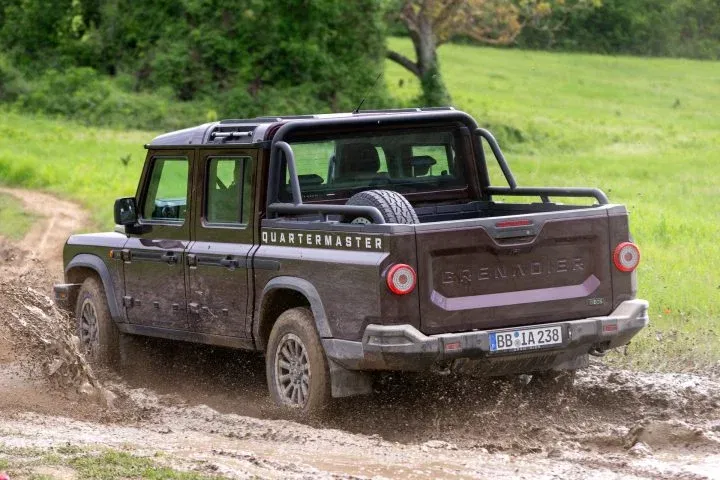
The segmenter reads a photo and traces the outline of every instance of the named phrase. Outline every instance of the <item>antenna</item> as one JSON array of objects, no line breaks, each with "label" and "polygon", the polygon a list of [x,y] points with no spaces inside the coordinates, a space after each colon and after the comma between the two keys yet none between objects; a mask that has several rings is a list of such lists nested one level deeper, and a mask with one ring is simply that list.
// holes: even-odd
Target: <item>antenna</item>
[{"label": "antenna", "polygon": [[380,72],[373,83],[368,89],[357,107],[352,113],[356,114],[359,113],[361,107],[365,101],[368,94],[374,89],[377,84],[378,81],[381,77],[383,73],[381,72]]}]

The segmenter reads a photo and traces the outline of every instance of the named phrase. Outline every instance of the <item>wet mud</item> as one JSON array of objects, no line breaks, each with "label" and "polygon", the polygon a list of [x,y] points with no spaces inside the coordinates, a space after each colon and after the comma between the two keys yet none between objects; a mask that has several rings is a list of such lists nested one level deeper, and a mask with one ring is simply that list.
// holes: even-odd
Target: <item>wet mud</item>
[{"label": "wet mud", "polygon": [[[526,378],[479,379],[461,375],[419,374],[386,374],[376,376],[373,395],[339,400],[320,416],[305,420],[274,408],[266,391],[263,357],[259,354],[156,340],[149,341],[141,351],[142,361],[122,370],[98,369],[86,364],[74,338],[73,321],[54,307],[48,297],[54,277],[37,258],[43,254],[56,267],[61,260],[56,251],[30,251],[0,240],[0,457],[12,467],[23,447],[51,451],[70,446],[96,451],[108,447],[157,458],[175,468],[234,478],[720,478],[720,381],[716,376],[699,373],[652,373],[617,370],[597,361],[579,373],[573,390],[561,391],[535,385]],[[73,479],[73,472],[41,465],[19,472],[17,478],[41,474]],[[55,222],[49,235],[66,237],[73,222]]]}]

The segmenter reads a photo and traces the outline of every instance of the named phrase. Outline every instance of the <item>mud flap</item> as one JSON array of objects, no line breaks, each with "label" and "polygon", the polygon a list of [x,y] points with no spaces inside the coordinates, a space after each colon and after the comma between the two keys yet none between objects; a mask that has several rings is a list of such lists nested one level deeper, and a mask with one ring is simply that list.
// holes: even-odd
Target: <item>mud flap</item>
[{"label": "mud flap", "polygon": [[346,369],[336,362],[328,358],[329,369],[331,381],[331,394],[333,398],[338,398],[347,397],[372,393],[372,385],[371,376],[366,372],[358,371],[354,371]]}]

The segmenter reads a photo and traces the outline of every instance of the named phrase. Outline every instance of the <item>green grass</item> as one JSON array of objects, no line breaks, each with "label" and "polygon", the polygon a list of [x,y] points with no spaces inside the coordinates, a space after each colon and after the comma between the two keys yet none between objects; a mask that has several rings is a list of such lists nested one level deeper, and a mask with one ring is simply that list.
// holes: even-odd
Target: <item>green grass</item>
[{"label": "green grass", "polygon": [[0,237],[4,237],[16,241],[22,239],[30,229],[37,217],[25,211],[21,202],[15,198],[5,194],[0,194]]},{"label": "green grass", "polygon": [[139,478],[151,480],[198,480],[216,478],[198,474],[193,472],[183,472],[157,465],[151,458],[134,456],[128,453],[110,450],[98,455],[86,454],[70,460],[67,464],[77,471],[79,478],[91,480],[112,480],[120,478]]},{"label": "green grass", "polygon": [[10,447],[0,444],[0,471],[7,471],[12,478],[19,476],[23,478],[42,479],[54,477],[34,472],[40,467],[69,467],[80,480],[107,480],[139,478],[154,480],[209,480],[223,477],[206,475],[191,471],[182,471],[162,465],[158,460],[163,455],[156,455],[156,458],[135,455],[130,453],[112,449],[99,450],[68,445],[47,449]]},{"label": "green grass", "polygon": [[[151,140],[157,133],[134,131],[120,131],[101,128],[91,128],[67,122],[0,111],[0,184],[21,186],[49,191],[75,199],[90,209],[95,221],[105,229],[112,225],[113,199],[122,196],[133,196],[146,153],[143,145]],[[129,162],[125,166],[122,160],[129,157]]]},{"label": "green grass", "polygon": [[[639,271],[639,297],[650,300],[652,325],[629,350],[632,355],[618,359],[650,367],[681,369],[720,360],[720,274],[720,97],[720,62],[547,53],[447,45],[439,50],[442,71],[455,106],[471,113],[481,123],[496,131],[520,186],[595,186],[603,188],[613,202],[626,204],[631,212],[631,230],[643,253]],[[388,61],[386,79],[391,92],[409,104],[418,94],[418,81],[400,67]],[[410,56],[413,52],[409,40],[391,38],[389,46]],[[496,170],[492,182],[506,185]]]},{"label": "green grass", "polygon": [[[631,212],[631,229],[644,255],[639,270],[639,296],[651,302],[652,326],[629,348],[630,356],[615,356],[617,361],[645,368],[685,369],[720,361],[720,340],[717,327],[720,316],[720,207],[720,64],[716,62],[549,53],[446,45],[440,49],[441,67],[456,107],[464,109],[496,133],[521,186],[596,186],[605,190],[613,202],[626,204]],[[113,199],[134,193],[145,153],[143,147],[156,133],[89,128],[68,123],[4,112],[0,117],[0,182],[47,190],[77,199],[90,209],[98,223],[108,229],[111,225]],[[418,93],[418,82],[400,67],[389,62],[385,81],[401,105],[410,105]],[[390,39],[390,47],[411,55],[412,47],[406,39]],[[493,170],[493,183],[505,185],[497,169]],[[128,167],[120,160],[131,154]]]}]

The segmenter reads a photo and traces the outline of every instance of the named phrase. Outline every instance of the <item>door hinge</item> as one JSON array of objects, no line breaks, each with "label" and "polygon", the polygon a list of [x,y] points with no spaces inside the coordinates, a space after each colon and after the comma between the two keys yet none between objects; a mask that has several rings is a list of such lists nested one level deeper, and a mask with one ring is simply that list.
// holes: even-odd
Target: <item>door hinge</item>
[{"label": "door hinge", "polygon": [[120,253],[120,258],[125,262],[131,262],[132,258],[132,254],[130,250],[128,249],[122,249]]},{"label": "door hinge", "polygon": [[187,265],[192,267],[196,267],[198,264],[197,256],[194,254],[188,254],[186,258],[187,258]]},{"label": "door hinge", "polygon": [[134,301],[133,297],[129,296],[124,296],[122,302],[124,307],[128,308],[132,308],[134,305]]}]

